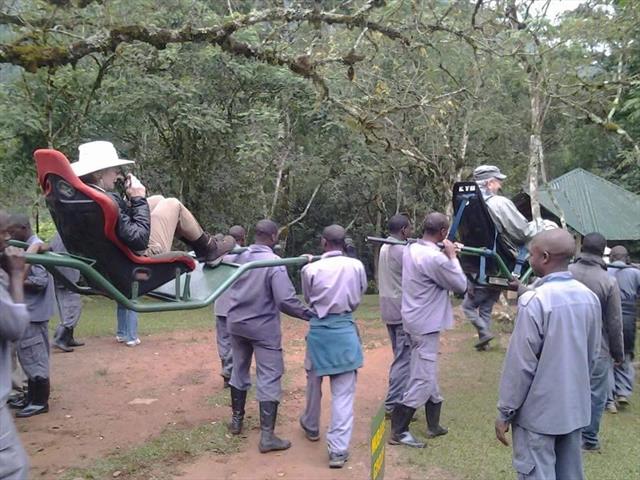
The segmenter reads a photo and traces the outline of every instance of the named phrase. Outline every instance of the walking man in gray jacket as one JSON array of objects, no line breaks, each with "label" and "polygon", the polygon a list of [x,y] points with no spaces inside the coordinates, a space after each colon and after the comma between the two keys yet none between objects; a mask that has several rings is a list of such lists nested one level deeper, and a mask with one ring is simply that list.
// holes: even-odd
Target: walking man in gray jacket
[{"label": "walking man in gray jacket", "polygon": [[534,285],[534,290],[527,290],[519,297],[517,317],[505,359],[499,390],[498,417],[495,423],[496,438],[505,445],[510,445],[505,434],[512,425],[513,451],[513,465],[520,479],[543,480],[580,480],[584,478],[580,446],[582,427],[588,425],[591,411],[590,390],[590,371],[600,346],[601,326],[600,304],[595,294],[575,279],[567,269],[569,261],[575,251],[575,241],[566,230],[555,229],[543,232],[534,237],[530,246],[530,264],[540,278]]},{"label": "walking man in gray jacket", "polygon": [[622,322],[621,295],[616,280],[608,275],[605,262],[602,257],[606,246],[606,240],[600,233],[590,233],[584,237],[581,251],[575,263],[569,266],[569,270],[577,280],[581,282],[594,292],[600,301],[602,314],[602,344],[591,373],[591,423],[582,431],[582,448],[586,451],[600,451],[600,446],[598,435],[601,418],[605,407],[610,388],[609,383],[609,371],[613,362],[620,365],[624,358]]}]

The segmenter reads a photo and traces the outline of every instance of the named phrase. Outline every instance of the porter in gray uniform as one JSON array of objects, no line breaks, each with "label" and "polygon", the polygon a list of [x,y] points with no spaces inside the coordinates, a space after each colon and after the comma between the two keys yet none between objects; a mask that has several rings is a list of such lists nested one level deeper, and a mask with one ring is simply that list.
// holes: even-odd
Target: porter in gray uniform
[{"label": "porter in gray uniform", "polygon": [[[228,291],[226,291],[215,301],[214,308],[214,312],[216,323],[216,341],[218,353],[221,363],[222,369],[221,373],[224,383],[224,388],[228,388],[233,366],[233,360],[230,336],[228,332],[227,323],[228,299]],[[234,238],[237,246],[244,247],[246,234],[245,230],[242,226],[236,225],[229,229],[229,235]],[[224,257],[224,261],[233,263],[235,260],[235,255],[228,255]]]},{"label": "porter in gray uniform", "polygon": [[[16,413],[16,417],[27,417],[48,412],[48,403],[50,391],[49,373],[50,369],[49,360],[49,353],[48,323],[54,312],[54,302],[53,281],[43,266],[33,265],[28,268],[24,284],[25,290],[25,300],[31,321],[18,344],[18,358],[28,378],[29,383],[26,401],[26,406]],[[21,215],[13,215],[10,220],[10,230],[12,238],[29,243],[28,253],[36,253],[44,244],[37,236],[32,233],[28,217]]]},{"label": "porter in gray uniform", "polygon": [[568,267],[575,278],[594,292],[600,301],[602,314],[602,344],[591,373],[591,423],[583,429],[582,439],[584,451],[598,451],[600,447],[598,435],[601,418],[603,413],[610,390],[609,381],[609,372],[613,361],[620,364],[624,358],[622,326],[622,314],[620,292],[616,280],[607,274],[606,266],[602,257],[606,244],[605,238],[600,233],[592,233],[585,235],[582,244],[582,250],[575,263]]},{"label": "porter in gray uniform", "polygon": [[535,272],[541,277],[534,285],[534,290],[527,291],[519,298],[517,318],[504,362],[499,394],[496,436],[504,445],[509,445],[506,436],[509,426],[513,425],[513,464],[519,479],[552,480],[579,480],[584,478],[580,446],[582,427],[588,425],[591,411],[590,390],[590,370],[598,353],[601,340],[601,313],[599,299],[567,271],[568,263],[575,251],[575,241],[567,231],[558,229],[543,232],[532,240],[530,263]]},{"label": "porter in gray uniform", "polygon": [[[72,352],[74,347],[84,346],[84,342],[78,342],[74,337],[74,330],[80,318],[82,310],[82,302],[81,295],[66,288],[63,283],[54,279],[54,284],[55,298],[57,305],[60,318],[60,322],[54,335],[53,345],[64,352]],[[57,253],[68,253],[59,234],[57,232],[50,243],[50,250]],[[57,269],[63,275],[72,283],[77,283],[80,278],[80,272],[75,269],[62,267]]]},{"label": "porter in gray uniform", "polygon": [[18,341],[22,336],[29,322],[29,317],[23,296],[23,274],[25,266],[23,253],[20,249],[13,247],[5,248],[5,239],[7,235],[7,226],[8,216],[0,210],[0,258],[4,257],[2,262],[8,273],[8,285],[0,284],[0,479],[7,480],[26,480],[28,476],[28,462],[26,454],[20,442],[12,419],[6,404],[11,388],[11,365],[10,352],[11,342]]},{"label": "porter in gray uniform", "polygon": [[[232,407],[231,434],[241,433],[247,392],[251,385],[250,378],[251,357],[255,354],[257,383],[256,397],[260,405],[261,436],[259,448],[262,453],[290,448],[290,442],[274,436],[278,405],[282,394],[281,383],[284,367],[281,340],[280,312],[306,320],[313,314],[295,296],[295,290],[284,266],[251,270],[239,278],[229,291],[229,306],[227,314],[227,325],[231,338],[234,365],[230,382]],[[255,243],[236,257],[235,262],[242,264],[257,260],[269,260],[278,258],[272,250],[277,241],[278,226],[270,220],[261,220],[255,227]]]},{"label": "porter in gray uniform", "polygon": [[[392,415],[392,434],[389,441],[392,444],[402,444],[414,447],[423,448],[425,444],[417,441],[410,432],[408,427],[416,409],[424,405],[427,419],[427,436],[431,438],[446,434],[448,430],[439,425],[440,415],[443,400],[438,384],[437,367],[440,331],[453,326],[453,310],[448,292],[464,293],[467,287],[466,277],[456,256],[456,246],[446,239],[449,227],[448,217],[435,211],[427,216],[423,225],[423,236],[418,242],[408,245],[403,252],[402,303],[402,315],[404,329],[410,337],[411,347],[410,377],[401,402],[396,405]],[[444,254],[437,244],[444,243]]]},{"label": "porter in gray uniform", "polygon": [[354,420],[353,409],[358,368],[362,366],[363,355],[357,330],[354,322],[353,313],[360,303],[367,286],[366,270],[361,262],[344,254],[346,230],[337,224],[324,228],[321,243],[324,253],[320,260],[302,268],[302,288],[305,299],[313,311],[307,342],[305,365],[307,376],[306,405],[300,423],[310,441],[318,441],[322,393],[321,389],[323,377],[328,376],[331,384],[331,418],[327,436],[330,468],[341,468],[348,459]]},{"label": "porter in gray uniform", "polygon": [[611,367],[609,375],[611,400],[623,405],[628,404],[628,397],[632,394],[635,377],[635,373],[633,365],[635,345],[637,308],[636,304],[640,295],[640,269],[628,265],[629,257],[626,247],[616,246],[611,249],[610,258],[613,268],[608,268],[608,273],[616,279],[621,294],[623,329],[624,360],[621,364]]},{"label": "porter in gray uniform", "polygon": [[[405,246],[399,245],[383,244],[380,250],[378,266],[378,279],[380,310],[381,317],[387,328],[393,353],[393,360],[390,366],[389,375],[388,391],[385,401],[385,410],[389,414],[393,411],[395,404],[399,403],[404,392],[409,375],[410,349],[410,340],[403,328],[401,311],[402,301],[402,257]],[[411,236],[412,231],[410,222],[407,216],[399,214],[391,217],[388,223],[390,235],[387,239],[404,241]]]}]

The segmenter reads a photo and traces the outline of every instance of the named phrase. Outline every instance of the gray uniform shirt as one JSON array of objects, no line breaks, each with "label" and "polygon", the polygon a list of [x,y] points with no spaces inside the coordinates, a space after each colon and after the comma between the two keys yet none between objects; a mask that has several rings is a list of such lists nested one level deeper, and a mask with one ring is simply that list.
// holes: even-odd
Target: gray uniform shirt
[{"label": "gray uniform shirt", "polygon": [[449,295],[449,290],[459,293],[464,293],[467,286],[467,281],[457,258],[451,260],[433,243],[421,239],[414,243],[406,246],[403,253],[402,298],[402,319],[405,332],[414,335],[421,335],[436,332],[449,328],[453,325],[453,311]]},{"label": "gray uniform shirt", "polygon": [[24,332],[29,322],[29,314],[25,304],[18,304],[14,303],[9,293],[1,281],[0,283],[0,408],[4,408],[7,398],[11,391],[11,374],[12,364],[10,354],[10,343],[19,340]]},{"label": "gray uniform shirt", "polygon": [[302,288],[305,300],[310,306],[315,315],[321,319],[330,314],[340,314],[355,311],[362,299],[363,294],[367,288],[367,280],[364,266],[359,260],[346,256],[340,251],[332,251],[324,253],[321,259],[306,266],[302,269]]},{"label": "gray uniform shirt", "polygon": [[[29,312],[31,322],[36,323],[48,321],[54,314],[54,287],[52,279],[50,275],[45,268],[39,265],[30,265],[24,291],[26,305]],[[30,245],[37,243],[43,243],[36,235],[32,235],[26,242]]]},{"label": "gray uniform shirt", "polygon": [[[284,266],[254,269],[246,273],[237,280],[229,290],[227,318],[227,324],[229,333],[251,339],[272,341],[277,343],[281,340],[280,312],[295,317],[307,320],[312,316],[312,312],[296,297],[296,292]],[[236,257],[235,263],[242,264],[257,260],[268,260],[280,258],[267,246],[254,244]]]},{"label": "gray uniform shirt", "polygon": [[575,280],[569,272],[558,272],[546,276],[534,283],[534,290],[528,291],[519,298],[517,317],[505,359],[500,385],[498,407],[500,419],[513,422],[530,431],[547,435],[564,435],[589,424],[591,411],[590,371],[601,344],[601,309],[597,296],[581,283]]},{"label": "gray uniform shirt", "polygon": [[621,301],[620,292],[616,280],[608,275],[604,260],[596,255],[583,252],[569,268],[574,277],[595,293],[600,302],[602,310],[602,343],[600,355],[605,356],[610,355],[615,360],[621,362],[624,358]]},{"label": "gray uniform shirt", "polygon": [[[380,248],[378,268],[378,280],[380,311],[382,320],[387,324],[398,324],[402,323],[401,307],[402,307],[402,262],[403,252],[405,247],[402,245],[395,245],[385,244]],[[394,240],[398,240],[390,235],[387,239]]]}]

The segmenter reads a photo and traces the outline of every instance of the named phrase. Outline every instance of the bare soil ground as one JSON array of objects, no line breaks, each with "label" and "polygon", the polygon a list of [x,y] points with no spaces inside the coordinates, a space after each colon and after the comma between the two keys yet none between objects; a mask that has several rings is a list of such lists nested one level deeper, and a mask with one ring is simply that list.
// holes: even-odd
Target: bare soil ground
[{"label": "bare soil ground", "polygon": [[[54,353],[52,357],[52,397],[48,414],[16,422],[32,464],[31,478],[62,478],[70,467],[87,467],[100,458],[138,446],[160,435],[167,427],[190,428],[213,422],[227,422],[230,413],[228,391],[223,389],[213,335],[210,331],[194,330],[146,336],[139,347],[129,348],[116,344],[114,337],[96,337],[87,339],[87,345],[70,354]],[[256,401],[249,399],[247,413],[249,429],[238,453],[223,455],[213,452],[175,462],[157,474],[159,479],[171,476],[181,479],[255,479],[304,478],[314,479],[367,478],[369,473],[369,422],[383,402],[391,353],[386,341],[384,327],[370,327],[363,337],[368,340],[364,367],[359,372],[356,406],[356,422],[350,460],[344,470],[330,470],[327,465],[328,460],[325,439],[312,443],[305,439],[298,424],[298,418],[304,406],[305,376],[303,368],[305,323],[285,320],[284,337],[286,372],[284,379],[284,393],[276,432],[294,443],[290,450],[278,453],[259,454],[257,447],[259,433]],[[397,451],[388,447],[386,479],[412,479],[411,472],[397,463]],[[322,424],[323,435],[329,418],[330,389],[325,379]],[[436,472],[423,472],[419,478],[428,478]],[[113,472],[121,478],[126,478],[127,472]]]}]

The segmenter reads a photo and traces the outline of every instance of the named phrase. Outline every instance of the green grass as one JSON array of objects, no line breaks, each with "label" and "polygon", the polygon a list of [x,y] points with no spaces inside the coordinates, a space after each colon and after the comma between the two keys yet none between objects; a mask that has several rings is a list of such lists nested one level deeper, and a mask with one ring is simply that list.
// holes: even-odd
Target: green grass
[{"label": "green grass", "polygon": [[172,428],[166,430],[149,442],[121,453],[116,453],[99,460],[85,468],[72,468],[63,475],[62,480],[69,480],[80,478],[87,480],[111,478],[115,472],[120,472],[117,478],[138,479],[154,478],[159,479],[170,478],[177,463],[184,462],[206,452],[210,452],[222,455],[238,452],[241,441],[240,438],[228,434],[226,426],[221,421],[214,424],[205,424],[189,430]]},{"label": "green grass", "polygon": [[[497,347],[480,355],[473,350],[472,327],[466,324],[461,329],[470,340],[454,343],[455,350],[444,357],[441,363],[440,380],[445,399],[442,422],[450,428],[450,434],[428,442],[426,450],[400,449],[401,462],[413,467],[414,473],[428,475],[430,470],[437,471],[442,478],[480,480],[498,480],[515,478],[515,473],[511,466],[511,449],[498,444],[494,434],[498,383],[505,351]],[[143,445],[102,459],[85,469],[75,469],[66,473],[64,479],[81,478],[110,478],[114,471],[121,471],[123,477],[138,478],[161,478],[173,469],[175,464],[186,461],[207,451],[228,454],[238,451],[238,440],[227,438],[224,424],[204,425],[191,430],[168,430]],[[616,415],[604,414],[601,430],[603,453],[586,455],[585,460],[586,478],[640,478],[640,395],[636,394],[630,406]],[[212,329],[214,320],[211,308],[191,311],[154,314],[141,314],[139,328],[141,334],[193,330]],[[115,303],[104,298],[85,298],[85,306],[76,337],[113,335],[115,331]],[[386,330],[379,317],[377,296],[366,296],[356,315],[364,345],[375,347],[386,341]],[[208,405],[228,405],[228,392],[224,391],[204,399]],[[418,422],[411,424],[412,432],[423,438],[425,426],[424,414],[421,410]],[[301,324],[296,320],[284,319],[283,328],[295,328]],[[461,332],[455,331],[444,335],[453,341]],[[107,369],[95,371],[96,376],[107,376]]]},{"label": "green grass", "polygon": [[[147,313],[141,313],[138,318],[139,322],[138,329],[140,335],[177,331],[192,330],[212,329],[214,325],[213,307],[194,310],[190,310],[175,312]],[[75,338],[115,335],[117,322],[116,315],[116,302],[103,297],[88,297],[83,297],[84,305],[82,315],[75,333]],[[49,322],[50,332],[54,331],[58,323],[57,316]]]},{"label": "green grass", "polygon": [[[405,449],[402,453],[403,459],[416,467],[418,471],[426,471],[434,467],[447,471],[456,479],[491,480],[513,479],[516,475],[511,465],[511,448],[503,447],[495,438],[494,430],[498,385],[505,350],[497,347],[481,354],[474,352],[470,343],[461,342],[457,351],[450,354],[441,363],[440,382],[445,400],[441,421],[451,430],[448,435],[427,442],[429,446],[424,450]],[[618,478],[623,479],[640,478],[640,406],[636,396],[632,405],[617,415],[604,414],[601,429],[603,454],[590,454],[585,456],[585,472],[587,478],[601,479]],[[420,412],[419,421],[410,426],[414,433],[423,438],[425,427],[424,413]],[[465,324],[464,329],[471,332],[472,328]]]}]

